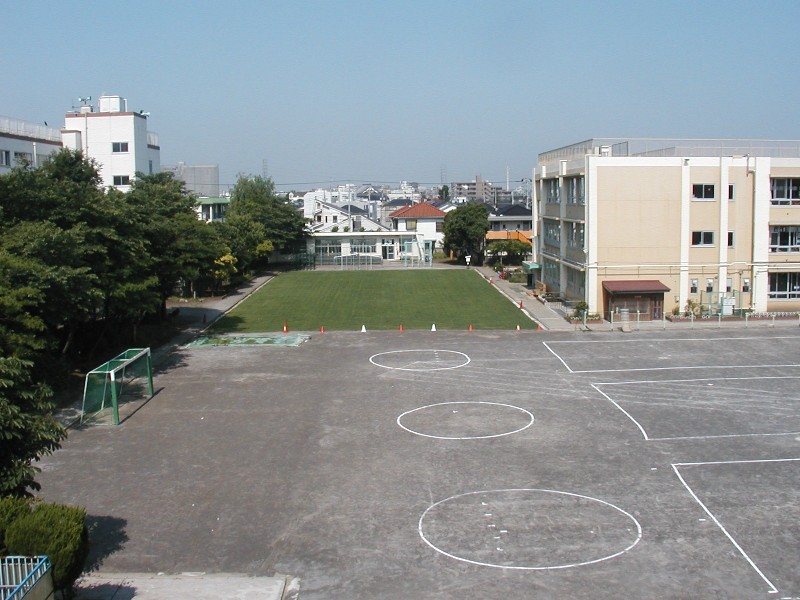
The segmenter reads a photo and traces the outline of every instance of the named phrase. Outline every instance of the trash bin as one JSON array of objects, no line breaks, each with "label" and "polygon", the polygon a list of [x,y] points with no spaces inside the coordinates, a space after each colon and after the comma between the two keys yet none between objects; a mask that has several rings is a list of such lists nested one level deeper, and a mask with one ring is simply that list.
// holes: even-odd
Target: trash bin
[{"label": "trash bin", "polygon": [[619,309],[619,313],[621,325],[621,330],[624,332],[630,332],[632,331],[630,319],[630,309],[626,308]]}]

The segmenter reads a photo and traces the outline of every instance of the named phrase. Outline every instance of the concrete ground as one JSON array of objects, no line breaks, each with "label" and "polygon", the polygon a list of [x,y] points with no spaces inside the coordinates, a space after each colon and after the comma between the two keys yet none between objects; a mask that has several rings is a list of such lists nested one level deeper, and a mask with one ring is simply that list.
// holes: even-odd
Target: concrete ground
[{"label": "concrete ground", "polygon": [[86,506],[92,523],[92,563],[102,578],[129,573],[234,573],[294,580],[302,600],[329,598],[707,598],[786,598],[800,595],[796,561],[800,471],[800,420],[796,408],[797,331],[662,333],[401,332],[317,334],[298,347],[181,348],[159,372],[155,397],[118,427],[95,425],[73,432],[61,451],[43,461],[41,481],[47,499]]},{"label": "concrete ground", "polygon": [[41,482],[46,499],[86,506],[90,517],[94,575],[123,582],[129,573],[209,573],[188,596],[182,592],[162,597],[203,597],[213,576],[234,573],[292,584],[290,593],[304,600],[347,598],[761,598],[800,598],[800,579],[796,567],[800,496],[800,414],[797,409],[798,332],[795,328],[642,330],[631,332],[347,332],[316,334],[298,347],[179,347],[163,355],[156,381],[157,395],[117,427],[99,424],[72,431],[62,450],[42,461]]}]

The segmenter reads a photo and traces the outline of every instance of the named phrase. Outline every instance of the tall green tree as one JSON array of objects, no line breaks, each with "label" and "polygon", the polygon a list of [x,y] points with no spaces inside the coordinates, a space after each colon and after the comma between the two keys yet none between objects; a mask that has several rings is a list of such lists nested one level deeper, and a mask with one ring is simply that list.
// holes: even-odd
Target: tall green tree
[{"label": "tall green tree", "polygon": [[438,193],[438,198],[443,202],[449,202],[450,198],[450,193],[449,186],[444,185],[439,188]]},{"label": "tall green tree", "polygon": [[150,259],[149,274],[155,278],[162,318],[166,315],[166,300],[181,282],[191,284],[200,277],[211,276],[215,268],[214,261],[228,252],[216,229],[199,220],[194,209],[196,198],[186,190],[183,182],[175,179],[172,173],[158,173],[151,175],[138,174],[130,191],[123,197],[139,236],[145,242]]},{"label": "tall green tree", "polygon": [[0,497],[7,495],[27,495],[30,490],[38,490],[39,486],[35,479],[38,470],[33,463],[58,448],[65,435],[65,430],[52,419],[51,390],[37,375],[33,358],[45,347],[40,335],[45,328],[44,321],[36,315],[44,299],[41,290],[28,285],[30,271],[43,268],[33,261],[0,250]]},{"label": "tall green tree", "polygon": [[68,352],[74,340],[87,325],[123,309],[126,294],[120,290],[152,287],[140,263],[146,260],[145,248],[140,241],[123,231],[126,219],[102,189],[95,165],[76,151],[62,150],[45,161],[39,168],[21,167],[0,178],[0,208],[5,217],[0,224],[0,248],[29,262],[24,264],[38,266],[17,273],[17,279],[26,274],[25,285],[38,289],[47,299],[41,306],[40,313],[52,341],[58,341],[63,355]]},{"label": "tall green tree", "polygon": [[52,418],[51,390],[43,383],[34,381],[35,372],[33,362],[14,356],[1,355],[0,360],[0,495],[27,495],[30,490],[39,490],[41,486],[34,480],[38,469],[34,466],[34,462],[57,449],[66,435],[65,429]]},{"label": "tall green tree", "polygon": [[[231,192],[231,202],[226,221],[236,225],[241,239],[247,236],[251,243],[255,238],[252,223],[258,223],[264,227],[263,238],[254,246],[250,246],[248,250],[254,256],[258,255],[257,247],[264,242],[270,242],[277,251],[291,252],[301,246],[305,237],[305,222],[301,214],[292,206],[282,201],[276,196],[272,179],[257,176],[240,176]],[[241,261],[243,257],[236,254],[237,258]]]},{"label": "tall green tree", "polygon": [[487,210],[483,204],[466,204],[446,214],[443,225],[444,237],[443,244],[446,250],[453,251],[457,256],[462,257],[469,255],[473,256],[474,264],[482,264],[484,256],[485,236],[490,227]]}]

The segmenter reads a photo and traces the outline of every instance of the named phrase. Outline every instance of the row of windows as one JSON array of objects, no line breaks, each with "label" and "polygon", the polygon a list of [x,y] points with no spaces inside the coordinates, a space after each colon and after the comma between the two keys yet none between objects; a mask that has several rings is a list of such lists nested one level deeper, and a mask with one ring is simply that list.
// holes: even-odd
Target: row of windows
[{"label": "row of windows", "polygon": [[[800,226],[770,226],[770,241],[769,252],[800,252]],[[714,246],[714,231],[692,231],[691,246]],[[734,232],[729,230],[727,238],[727,244],[729,248],[734,247]]]},{"label": "row of windows", "polygon": [[[771,204],[776,205],[800,205],[800,178],[771,178]],[[567,201],[571,204],[584,204],[584,177],[573,177],[564,179],[567,192]],[[716,200],[716,185],[707,183],[692,184],[692,200]],[[560,204],[560,188],[558,179],[545,180],[546,190],[546,202],[550,204]],[[735,200],[735,189],[734,184],[728,184],[728,200]]]},{"label": "row of windows", "polygon": [[800,204],[800,178],[771,178],[771,201],[772,205],[795,205]]},{"label": "row of windows", "polygon": [[[714,246],[714,238],[715,232],[711,231],[692,231],[691,244],[693,246]],[[734,231],[728,231],[727,240],[727,246],[730,248],[734,247]]]},{"label": "row of windows", "polygon": [[32,163],[33,157],[32,153],[17,151],[13,152],[13,163],[12,160],[12,152],[8,150],[0,150],[0,166],[12,167],[15,163],[24,162]]},{"label": "row of windows", "polygon": [[[715,184],[692,184],[692,199],[697,200],[714,200],[716,197],[716,188]],[[734,200],[735,196],[734,185],[729,183],[728,188],[728,200]]]},{"label": "row of windows", "polygon": [[780,273],[769,273],[769,298],[778,299],[800,299],[800,272],[784,272]]}]

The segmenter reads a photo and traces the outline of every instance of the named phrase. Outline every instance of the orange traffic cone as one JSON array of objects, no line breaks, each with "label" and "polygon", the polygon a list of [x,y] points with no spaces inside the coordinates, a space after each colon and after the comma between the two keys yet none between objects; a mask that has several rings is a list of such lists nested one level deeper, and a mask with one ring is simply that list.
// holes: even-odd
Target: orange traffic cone
[{"label": "orange traffic cone", "polygon": [[288,327],[287,322],[284,322],[283,329],[283,333],[288,333]]},{"label": "orange traffic cone", "polygon": [[325,329],[324,326],[321,326],[320,329],[320,333],[325,333]]},{"label": "orange traffic cone", "polygon": [[472,332],[473,330],[473,326],[471,323],[468,328],[468,331]]},{"label": "orange traffic cone", "polygon": [[519,303],[519,307],[522,311],[523,307],[523,302],[521,299]]},{"label": "orange traffic cone", "polygon": [[404,327],[402,323],[399,326],[399,331],[402,332],[404,331]]},{"label": "orange traffic cone", "polygon": [[543,329],[542,325],[541,324],[537,324],[537,331],[542,331]]},{"label": "orange traffic cone", "polygon": [[520,326],[518,323],[516,326],[516,331],[520,331],[521,329],[520,330]]}]

